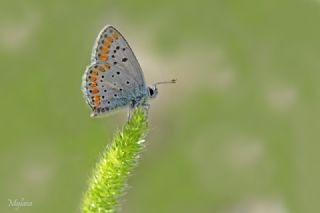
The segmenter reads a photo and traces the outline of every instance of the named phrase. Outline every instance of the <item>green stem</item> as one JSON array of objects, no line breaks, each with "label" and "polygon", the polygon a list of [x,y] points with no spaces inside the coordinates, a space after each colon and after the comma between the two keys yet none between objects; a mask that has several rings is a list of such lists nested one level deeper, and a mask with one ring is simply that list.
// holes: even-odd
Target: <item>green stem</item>
[{"label": "green stem", "polygon": [[117,212],[119,205],[119,199],[124,192],[125,192],[127,179],[136,165],[139,157],[139,154],[144,146],[144,135],[147,128],[147,124],[143,109],[138,108],[133,111],[132,116],[128,123],[123,128],[123,129],[114,136],[113,143],[105,149],[100,160],[96,165],[95,169],[92,176],[89,181],[88,190],[85,192],[82,204],[82,212]]}]

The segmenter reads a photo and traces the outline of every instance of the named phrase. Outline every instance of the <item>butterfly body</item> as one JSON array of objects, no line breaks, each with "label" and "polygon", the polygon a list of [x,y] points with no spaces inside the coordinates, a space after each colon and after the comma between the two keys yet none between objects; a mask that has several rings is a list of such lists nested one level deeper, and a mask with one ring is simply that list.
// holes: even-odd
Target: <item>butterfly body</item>
[{"label": "butterfly body", "polygon": [[95,42],[91,58],[91,64],[86,69],[83,75],[82,82],[82,92],[87,103],[92,110],[91,116],[94,117],[103,115],[120,108],[128,106],[131,108],[141,105],[147,105],[147,99],[154,98],[158,93],[156,84],[147,88],[141,68],[133,52],[124,37],[113,26],[106,26],[99,34]]}]

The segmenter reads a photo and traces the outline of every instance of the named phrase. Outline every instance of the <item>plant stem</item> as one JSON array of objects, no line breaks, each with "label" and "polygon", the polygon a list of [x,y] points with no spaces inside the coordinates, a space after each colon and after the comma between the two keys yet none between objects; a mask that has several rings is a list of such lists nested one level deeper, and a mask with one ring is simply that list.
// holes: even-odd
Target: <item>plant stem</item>
[{"label": "plant stem", "polygon": [[82,205],[82,212],[86,213],[89,212],[117,212],[119,208],[119,199],[124,193],[127,187],[127,179],[138,162],[140,152],[141,152],[144,146],[144,137],[147,125],[143,109],[137,107],[133,112],[131,118],[121,131],[116,134],[111,145],[108,145],[102,154],[101,158],[97,164],[89,181],[88,189],[84,194]]}]

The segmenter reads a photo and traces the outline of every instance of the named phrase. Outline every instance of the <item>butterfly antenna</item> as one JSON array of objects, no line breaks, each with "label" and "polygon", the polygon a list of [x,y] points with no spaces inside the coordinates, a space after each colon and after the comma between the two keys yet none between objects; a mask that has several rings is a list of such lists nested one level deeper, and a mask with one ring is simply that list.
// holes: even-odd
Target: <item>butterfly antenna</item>
[{"label": "butterfly antenna", "polygon": [[155,83],[155,85],[164,84],[176,83],[177,79],[173,79],[169,81],[164,81]]}]

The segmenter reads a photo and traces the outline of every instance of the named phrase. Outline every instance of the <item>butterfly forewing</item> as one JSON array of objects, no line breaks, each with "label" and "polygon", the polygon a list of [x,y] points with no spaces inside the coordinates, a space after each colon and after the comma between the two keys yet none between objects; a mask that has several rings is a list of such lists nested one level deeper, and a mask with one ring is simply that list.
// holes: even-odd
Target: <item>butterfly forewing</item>
[{"label": "butterfly forewing", "polygon": [[99,34],[96,40],[96,43],[93,49],[91,61],[93,62],[102,63],[106,63],[110,65],[110,66],[114,65],[121,64],[126,68],[125,70],[131,75],[135,77],[139,84],[144,84],[144,79],[143,75],[142,70],[135,56],[128,43],[119,31],[117,31],[114,27],[110,26],[106,26]]}]

